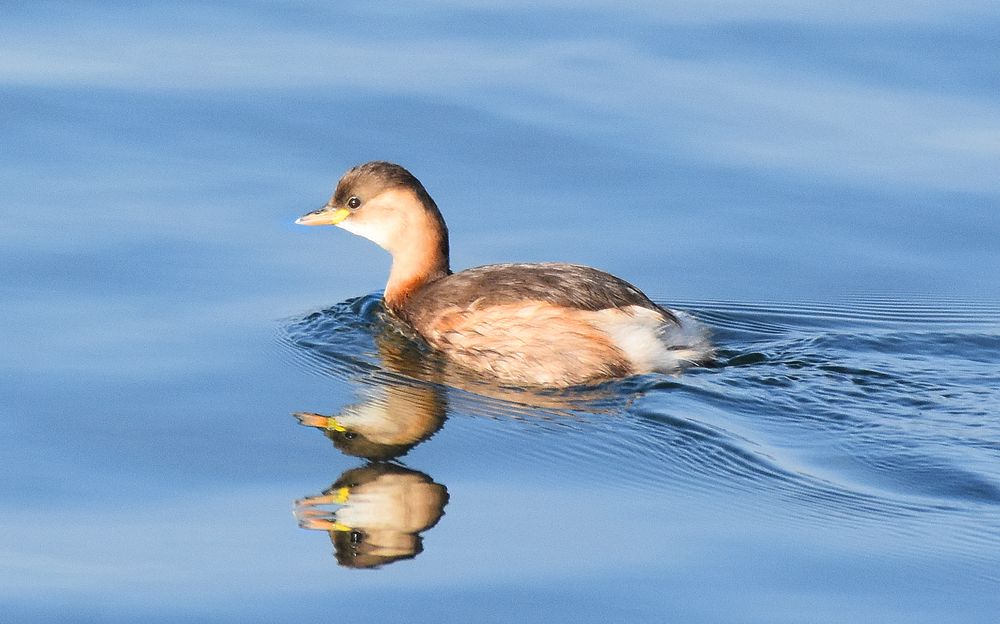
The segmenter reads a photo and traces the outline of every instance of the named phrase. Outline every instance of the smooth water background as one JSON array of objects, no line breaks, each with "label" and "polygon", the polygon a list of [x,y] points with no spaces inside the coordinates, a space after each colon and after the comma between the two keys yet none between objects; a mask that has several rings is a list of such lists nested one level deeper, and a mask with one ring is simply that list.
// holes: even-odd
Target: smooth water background
[{"label": "smooth water background", "polygon": [[[494,8],[459,1],[398,4],[256,3],[22,3],[3,7],[0,23],[0,333],[2,380],[0,620],[14,622],[384,621],[991,622],[1000,610],[1000,65],[996,50],[1000,14],[990,2],[689,3],[513,2]],[[405,406],[411,385],[383,369],[367,309],[337,304],[382,287],[389,262],[382,250],[338,230],[294,227],[293,218],[322,204],[345,168],[372,158],[400,161],[421,178],[449,220],[455,268],[509,260],[561,260],[595,265],[625,277],[661,302],[689,311],[711,327],[721,350],[718,365],[679,377],[651,376],[553,398],[542,408],[437,385],[414,386],[447,402],[445,426],[399,460],[448,490],[447,506],[416,557],[365,571],[338,566],[326,532],[302,530],[291,513],[294,500],[319,494],[364,459],[341,454],[320,432],[299,426],[293,412],[333,413],[399,391]]]}]

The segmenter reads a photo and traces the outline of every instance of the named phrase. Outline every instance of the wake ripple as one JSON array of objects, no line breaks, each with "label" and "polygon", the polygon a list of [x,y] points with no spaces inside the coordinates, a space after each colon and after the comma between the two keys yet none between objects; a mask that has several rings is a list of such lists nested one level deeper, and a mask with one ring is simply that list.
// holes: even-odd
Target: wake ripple
[{"label": "wake ripple", "polygon": [[545,392],[493,387],[452,374],[445,363],[384,319],[377,296],[362,297],[284,324],[278,340],[294,353],[293,360],[312,372],[372,387],[418,382],[447,394],[449,416],[507,420],[510,427],[464,428],[478,445],[489,442],[489,436],[524,437],[524,449],[539,462],[598,467],[609,481],[645,492],[662,488],[699,492],[740,491],[746,504],[775,497],[795,511],[795,521],[822,524],[833,518],[851,524],[890,523],[899,534],[920,537],[947,532],[950,545],[974,557],[1000,548],[1000,412],[1000,305],[931,297],[900,299],[867,295],[839,302],[757,303],[716,301],[672,302],[710,327],[718,348],[716,363],[680,376],[648,375],[586,388]]}]

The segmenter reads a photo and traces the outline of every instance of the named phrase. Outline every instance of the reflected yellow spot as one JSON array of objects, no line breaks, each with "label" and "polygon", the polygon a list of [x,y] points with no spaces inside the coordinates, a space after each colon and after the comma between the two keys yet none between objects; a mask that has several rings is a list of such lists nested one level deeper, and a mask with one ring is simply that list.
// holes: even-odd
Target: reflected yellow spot
[{"label": "reflected yellow spot", "polygon": [[327,430],[332,430],[340,432],[345,432],[348,430],[343,425],[339,423],[335,417],[328,417],[326,427]]}]

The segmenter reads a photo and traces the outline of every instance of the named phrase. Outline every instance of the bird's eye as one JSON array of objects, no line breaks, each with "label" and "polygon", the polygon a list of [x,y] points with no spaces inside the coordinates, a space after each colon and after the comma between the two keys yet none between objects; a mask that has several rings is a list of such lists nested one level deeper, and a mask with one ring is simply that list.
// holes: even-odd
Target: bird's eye
[{"label": "bird's eye", "polygon": [[361,204],[361,200],[355,196],[351,196],[348,201],[347,204],[350,209],[357,209]]},{"label": "bird's eye", "polygon": [[350,431],[345,431],[344,434],[344,438],[348,440],[352,440],[356,438],[357,437],[357,433]]}]

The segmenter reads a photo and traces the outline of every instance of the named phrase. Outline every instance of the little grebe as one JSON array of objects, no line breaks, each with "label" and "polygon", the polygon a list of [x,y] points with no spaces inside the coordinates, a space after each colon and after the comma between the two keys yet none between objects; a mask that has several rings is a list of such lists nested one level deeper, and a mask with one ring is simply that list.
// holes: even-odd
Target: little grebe
[{"label": "little grebe", "polygon": [[555,263],[487,265],[455,273],[450,271],[448,230],[437,206],[420,182],[409,171],[396,164],[375,161],[354,167],[341,178],[330,201],[322,208],[302,216],[295,222],[304,225],[335,225],[373,241],[391,254],[392,264],[384,295],[384,307],[418,333],[427,343],[461,365],[502,383],[538,386],[567,386],[656,371],[671,372],[709,358],[711,350],[700,328],[692,320],[658,306],[634,286],[610,274],[585,266]]}]

